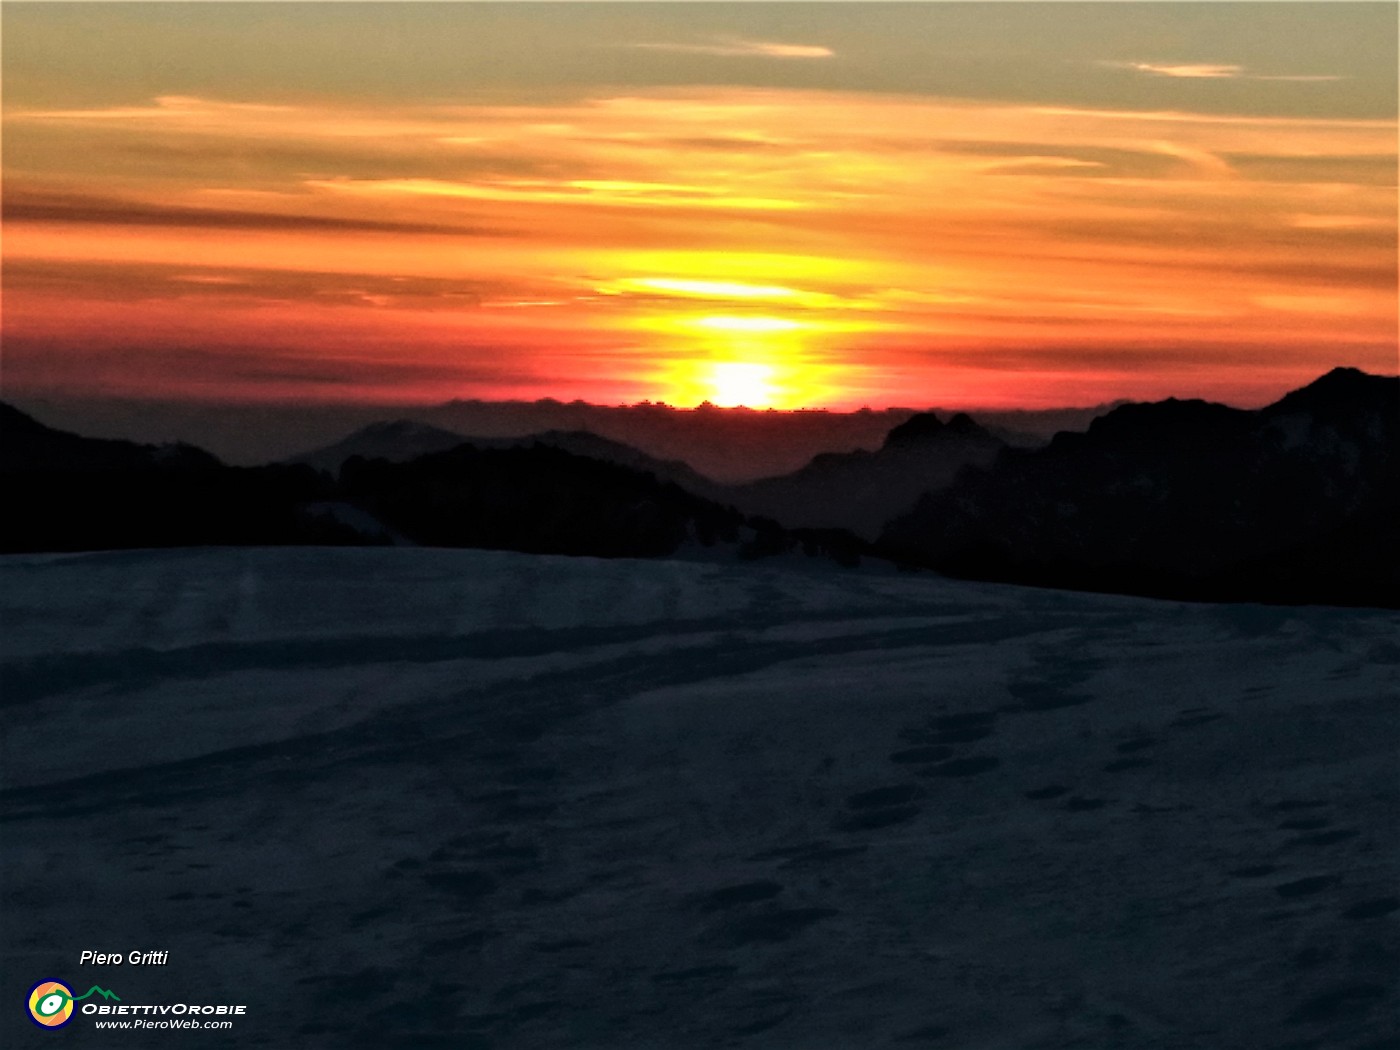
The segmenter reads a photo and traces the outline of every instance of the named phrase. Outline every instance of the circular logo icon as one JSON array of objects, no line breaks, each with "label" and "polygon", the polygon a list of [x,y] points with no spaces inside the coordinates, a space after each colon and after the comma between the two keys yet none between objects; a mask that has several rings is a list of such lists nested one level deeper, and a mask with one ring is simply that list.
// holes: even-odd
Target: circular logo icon
[{"label": "circular logo icon", "polygon": [[66,1025],[71,1019],[74,1009],[73,997],[70,988],[61,982],[53,980],[45,980],[34,985],[29,992],[28,1001],[28,1008],[31,1020],[37,1025],[47,1028],[57,1028]]}]

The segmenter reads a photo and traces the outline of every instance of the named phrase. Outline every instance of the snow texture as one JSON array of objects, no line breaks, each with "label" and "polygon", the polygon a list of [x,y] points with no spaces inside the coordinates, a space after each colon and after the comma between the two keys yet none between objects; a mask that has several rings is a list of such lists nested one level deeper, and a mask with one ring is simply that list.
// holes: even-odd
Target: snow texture
[{"label": "snow texture", "polygon": [[[1397,711],[1400,615],[1370,610],[1189,605],[809,566],[613,561],[422,549],[252,549],[0,558],[4,675],[3,986],[12,999],[45,976],[114,988],[127,1002],[246,1002],[233,1033],[105,1033],[80,1016],[62,1037],[6,1020],[6,1044],[349,1047],[1207,1048],[1211,1050],[1397,1046]],[[169,950],[167,967],[77,967],[83,950]]]}]

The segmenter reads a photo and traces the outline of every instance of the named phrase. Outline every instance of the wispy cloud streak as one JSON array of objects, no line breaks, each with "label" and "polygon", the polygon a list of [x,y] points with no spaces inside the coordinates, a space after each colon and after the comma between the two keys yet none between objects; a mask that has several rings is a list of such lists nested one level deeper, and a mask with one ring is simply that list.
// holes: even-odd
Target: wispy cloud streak
[{"label": "wispy cloud streak", "polygon": [[734,39],[724,39],[706,43],[657,42],[638,42],[626,46],[637,49],[687,54],[708,55],[724,57],[761,57],[785,59],[810,59],[835,57],[833,49],[819,45],[798,44]]},{"label": "wispy cloud streak", "polygon": [[1152,76],[1185,79],[1236,79],[1260,81],[1325,82],[1344,80],[1344,76],[1332,75],[1256,74],[1248,72],[1246,67],[1238,64],[1174,63],[1104,60],[1097,64],[1110,68],[1125,69]]}]

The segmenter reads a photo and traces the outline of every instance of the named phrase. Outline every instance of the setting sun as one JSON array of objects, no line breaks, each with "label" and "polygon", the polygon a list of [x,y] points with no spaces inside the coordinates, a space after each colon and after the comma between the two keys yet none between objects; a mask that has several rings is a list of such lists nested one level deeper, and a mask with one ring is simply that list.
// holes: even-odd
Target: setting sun
[{"label": "setting sun", "polygon": [[842,337],[839,326],[813,310],[799,319],[757,315],[729,314],[654,314],[630,323],[627,328],[640,331],[648,342],[661,348],[647,382],[667,403],[680,407],[692,407],[706,401],[718,406],[787,410],[825,403],[854,389],[858,379],[833,349]]},{"label": "setting sun", "polygon": [[709,380],[713,390],[710,400],[719,407],[734,407],[742,405],[752,408],[766,408],[772,406],[773,392],[771,381],[773,369],[768,365],[734,362],[715,362],[710,369]]}]

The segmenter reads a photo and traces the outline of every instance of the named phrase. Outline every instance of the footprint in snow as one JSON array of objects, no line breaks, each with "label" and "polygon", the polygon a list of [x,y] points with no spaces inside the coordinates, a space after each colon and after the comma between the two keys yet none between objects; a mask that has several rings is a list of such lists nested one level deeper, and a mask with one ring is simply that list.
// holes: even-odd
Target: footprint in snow
[{"label": "footprint in snow", "polygon": [[992,735],[995,731],[995,725],[998,715],[996,711],[981,711],[938,716],[919,726],[909,728],[900,733],[904,738],[928,746],[943,746],[974,742]]},{"label": "footprint in snow", "polygon": [[919,805],[909,804],[858,810],[852,813],[840,816],[834,822],[835,829],[846,832],[869,831],[905,823],[917,817],[922,811]]},{"label": "footprint in snow", "polygon": [[1363,920],[1383,917],[1400,910],[1400,898],[1392,895],[1359,902],[1345,909],[1342,913],[1343,917],[1352,920]]},{"label": "footprint in snow", "polygon": [[928,1025],[902,1034],[895,1037],[896,1041],[902,1042],[929,1041],[942,1039],[949,1034],[949,1029],[939,1025]]},{"label": "footprint in snow", "polygon": [[1283,821],[1277,827],[1282,830],[1313,831],[1326,827],[1332,822],[1327,818],[1298,818]]},{"label": "footprint in snow", "polygon": [[946,746],[930,746],[926,745],[902,750],[891,753],[889,757],[890,761],[897,764],[922,764],[945,760],[954,754],[953,748]]},{"label": "footprint in snow", "polygon": [[869,847],[864,844],[854,844],[856,845],[827,847],[797,855],[781,862],[778,866],[778,870],[800,869],[823,865],[837,860],[866,853]]},{"label": "footprint in snow", "polygon": [[1351,840],[1359,836],[1360,832],[1355,829],[1343,828],[1296,837],[1284,843],[1283,848],[1287,849],[1299,847],[1322,847],[1334,845]]},{"label": "footprint in snow", "polygon": [[1338,881],[1336,876],[1330,875],[1320,875],[1307,877],[1278,885],[1274,887],[1276,893],[1281,897],[1288,899],[1311,895],[1329,887]]},{"label": "footprint in snow", "polygon": [[925,777],[958,778],[979,775],[1001,766],[1001,760],[993,756],[969,756],[969,757],[954,759],[920,770],[919,775]]},{"label": "footprint in snow", "polygon": [[783,891],[784,887],[779,883],[768,880],[760,880],[728,886],[714,891],[704,897],[700,907],[705,911],[722,910],[771,899]]},{"label": "footprint in snow", "polygon": [[1107,799],[1072,796],[1062,808],[1071,812],[1086,812],[1101,809],[1109,803]]},{"label": "footprint in snow", "polygon": [[1317,800],[1284,799],[1275,804],[1272,808],[1277,811],[1284,812],[1322,808],[1328,805],[1327,801]]},{"label": "footprint in snow", "polygon": [[684,970],[658,972],[651,975],[651,981],[661,984],[681,984],[710,979],[727,978],[737,972],[737,968],[731,965],[717,964],[689,968]]},{"label": "footprint in snow", "polygon": [[746,917],[731,924],[728,931],[731,939],[737,945],[786,941],[819,921],[838,914],[837,909],[815,907],[776,910]]},{"label": "footprint in snow", "polygon": [[1227,872],[1231,877],[1242,879],[1252,879],[1264,877],[1273,873],[1277,870],[1275,866],[1268,864],[1262,864],[1238,868]]},{"label": "footprint in snow", "polygon": [[1388,995],[1387,990],[1383,985],[1364,983],[1349,983],[1337,985],[1303,1002],[1289,1016],[1288,1020],[1295,1024],[1322,1023],[1359,1018]]},{"label": "footprint in snow", "polygon": [[854,793],[847,797],[846,804],[849,808],[858,810],[907,803],[914,799],[918,791],[915,785],[901,784],[874,788]]},{"label": "footprint in snow", "polygon": [[1155,746],[1157,741],[1150,737],[1143,736],[1121,742],[1115,746],[1115,750],[1122,754],[1131,754]]},{"label": "footprint in snow", "polygon": [[1203,711],[1199,713],[1184,712],[1168,725],[1173,728],[1190,728],[1205,725],[1226,717],[1220,713]]},{"label": "footprint in snow", "polygon": [[1102,767],[1104,772],[1114,773],[1149,767],[1153,764],[1150,760],[1143,758],[1124,758],[1107,763]]}]

